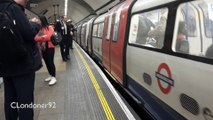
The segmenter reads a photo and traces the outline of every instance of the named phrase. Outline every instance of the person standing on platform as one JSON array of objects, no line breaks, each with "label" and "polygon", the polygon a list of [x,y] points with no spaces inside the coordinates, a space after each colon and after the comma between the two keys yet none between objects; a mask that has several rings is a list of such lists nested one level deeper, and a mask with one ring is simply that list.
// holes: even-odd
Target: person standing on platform
[{"label": "person standing on platform", "polygon": [[61,24],[59,19],[57,19],[55,23],[54,29],[55,28],[54,30],[60,33],[62,33]]},{"label": "person standing on platform", "polygon": [[49,24],[45,16],[39,16],[39,18],[41,22],[41,28],[39,32],[35,37],[35,41],[39,42],[40,44],[40,48],[42,52],[42,55],[46,65],[48,71],[50,76],[44,80],[47,82],[49,82],[49,85],[54,85],[57,81],[55,77],[56,75],[56,70],[54,62],[55,47],[52,43],[51,41],[51,37],[53,34],[54,30],[53,26],[49,25]]},{"label": "person standing on platform", "polygon": [[67,28],[70,28],[70,37],[71,35],[70,40],[70,48],[73,49],[73,43],[74,29],[74,24],[73,26],[72,21],[73,20],[69,19],[68,18],[67,23],[69,27]]},{"label": "person standing on platform", "polygon": [[61,27],[62,31],[61,29],[62,33],[62,40],[60,45],[60,49],[63,62],[64,61],[66,61],[70,59],[69,53],[70,43],[71,36],[70,33],[70,27],[67,23],[67,18],[66,16],[62,16]]},{"label": "person standing on platform", "polygon": [[[29,105],[34,103],[34,92],[35,72],[36,70],[34,65],[36,62],[33,55],[34,49],[36,45],[34,38],[35,34],[33,29],[28,20],[24,12],[25,8],[23,7],[27,4],[28,0],[0,0],[0,12],[4,12],[2,11],[6,10],[14,20],[13,21],[15,25],[14,29],[16,30],[19,36],[19,37],[15,38],[22,43],[25,47],[27,52],[23,58],[24,59],[9,60],[11,61],[15,61],[8,64],[0,62],[0,76],[3,77],[4,85],[4,104],[5,116],[6,120],[33,120],[34,114],[33,108],[17,108],[16,105],[27,104]],[[10,51],[9,48],[8,51]]]}]

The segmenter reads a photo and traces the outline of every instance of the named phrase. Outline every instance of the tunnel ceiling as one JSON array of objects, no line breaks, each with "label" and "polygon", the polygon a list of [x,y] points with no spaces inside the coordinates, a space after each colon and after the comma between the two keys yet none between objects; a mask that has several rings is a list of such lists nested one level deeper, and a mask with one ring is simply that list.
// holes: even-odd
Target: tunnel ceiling
[{"label": "tunnel ceiling", "polygon": [[[91,14],[99,14],[97,10],[104,5],[105,5],[109,3],[109,5],[104,8],[107,9],[109,8],[106,8],[114,5],[120,1],[121,0],[68,0],[68,10],[67,14],[68,18],[72,19],[74,23],[78,22],[87,16]],[[27,9],[33,12],[38,15],[42,14],[46,16],[50,21],[55,21],[53,20],[59,16],[60,16],[64,15],[65,1],[63,0],[29,0],[27,7]]]}]

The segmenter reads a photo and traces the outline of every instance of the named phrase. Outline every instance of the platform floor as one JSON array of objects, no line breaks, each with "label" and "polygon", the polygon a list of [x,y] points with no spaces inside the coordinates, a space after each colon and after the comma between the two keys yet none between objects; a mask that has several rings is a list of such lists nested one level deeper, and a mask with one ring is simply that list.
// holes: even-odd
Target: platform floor
[{"label": "platform floor", "polygon": [[[36,73],[35,92],[35,104],[43,104],[52,105],[52,107],[40,108],[34,109],[34,116],[35,120],[138,120],[140,119],[135,113],[129,105],[119,95],[116,91],[111,85],[93,62],[81,49],[76,43],[74,49],[70,51],[71,56],[71,60],[67,62],[63,62],[61,59],[59,48],[56,48],[55,58],[56,70],[56,77],[58,81],[54,86],[49,86],[47,82],[44,82],[44,80],[48,75],[45,65],[44,67]],[[0,88],[0,120],[5,120],[4,115],[3,104],[4,102],[3,83]]]}]

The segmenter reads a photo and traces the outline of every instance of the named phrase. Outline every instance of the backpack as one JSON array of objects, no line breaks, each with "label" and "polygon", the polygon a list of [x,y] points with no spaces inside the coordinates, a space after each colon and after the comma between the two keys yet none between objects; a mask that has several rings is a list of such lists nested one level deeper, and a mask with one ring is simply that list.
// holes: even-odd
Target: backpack
[{"label": "backpack", "polygon": [[0,11],[0,64],[11,64],[16,63],[23,60],[27,56],[28,52],[26,46],[20,33],[16,28],[16,23],[15,19],[13,19],[11,15],[7,10],[8,9],[10,5],[14,4],[14,2],[11,2],[4,9]]},{"label": "backpack", "polygon": [[53,35],[51,37],[51,41],[54,46],[59,45],[62,40],[62,37],[60,33],[55,31],[54,31]]}]

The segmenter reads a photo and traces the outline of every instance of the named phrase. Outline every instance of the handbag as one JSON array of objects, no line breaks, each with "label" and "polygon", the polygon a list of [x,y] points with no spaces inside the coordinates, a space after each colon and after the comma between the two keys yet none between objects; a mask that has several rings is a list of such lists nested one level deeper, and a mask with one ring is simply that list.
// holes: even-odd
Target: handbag
[{"label": "handbag", "polygon": [[51,37],[51,41],[54,46],[59,45],[62,40],[62,37],[60,33],[55,31]]}]

